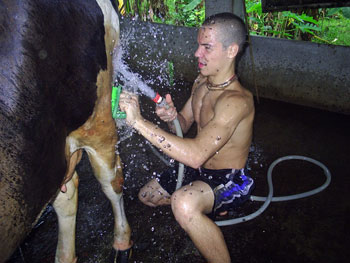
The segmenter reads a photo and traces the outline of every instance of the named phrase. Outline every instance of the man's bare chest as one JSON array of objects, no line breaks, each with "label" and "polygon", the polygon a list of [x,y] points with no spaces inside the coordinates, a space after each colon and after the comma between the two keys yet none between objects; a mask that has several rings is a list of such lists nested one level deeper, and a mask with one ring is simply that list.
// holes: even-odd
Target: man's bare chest
[{"label": "man's bare chest", "polygon": [[202,88],[197,90],[197,91],[194,95],[192,102],[192,106],[194,117],[195,120],[199,127],[199,128],[203,128],[213,117],[214,115],[214,104],[213,99],[210,95],[208,91],[205,87]]}]

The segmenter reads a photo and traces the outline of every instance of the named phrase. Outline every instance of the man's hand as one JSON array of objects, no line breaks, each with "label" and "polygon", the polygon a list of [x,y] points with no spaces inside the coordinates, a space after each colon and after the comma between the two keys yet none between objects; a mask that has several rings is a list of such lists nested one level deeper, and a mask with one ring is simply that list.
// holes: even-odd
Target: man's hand
[{"label": "man's hand", "polygon": [[129,125],[132,126],[134,125],[136,121],[142,118],[140,111],[139,103],[138,100],[138,96],[132,93],[127,92],[123,91],[120,95],[119,105],[121,110],[122,111],[126,112],[126,120]]},{"label": "man's hand", "polygon": [[166,94],[166,97],[165,97],[168,108],[166,107],[159,107],[159,105],[156,109],[156,113],[159,117],[162,120],[166,122],[170,122],[176,119],[177,115],[177,111],[175,107],[171,97],[170,94]]}]

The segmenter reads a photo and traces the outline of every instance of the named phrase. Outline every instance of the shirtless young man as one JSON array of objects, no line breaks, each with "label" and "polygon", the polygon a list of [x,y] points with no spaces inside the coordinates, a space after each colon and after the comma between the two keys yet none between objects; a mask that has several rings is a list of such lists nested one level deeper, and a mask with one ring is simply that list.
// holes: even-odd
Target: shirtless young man
[{"label": "shirtless young man", "polygon": [[[222,263],[230,262],[230,256],[220,228],[212,221],[211,216],[223,211],[248,199],[253,187],[253,180],[245,174],[245,167],[252,138],[252,129],[254,117],[254,104],[252,94],[241,86],[235,75],[235,61],[238,53],[242,52],[246,39],[246,33],[245,26],[241,19],[230,13],[223,13],[207,18],[198,32],[198,48],[194,55],[198,58],[200,73],[193,86],[191,96],[186,103],[183,109],[178,113],[169,94],[165,97],[170,109],[158,107],[156,111],[159,117],[171,125],[173,120],[177,117],[185,134],[194,122],[198,125],[196,138],[181,138],[164,131],[141,116],[137,96],[127,93],[123,93],[120,98],[120,108],[127,113],[127,122],[132,126],[142,135],[166,154],[189,167],[190,172],[185,174],[185,182],[191,182],[173,193],[176,182],[171,176],[177,177],[168,172],[163,173],[159,179],[153,179],[140,190],[139,198],[144,204],[154,207],[160,205],[170,204],[176,220],[187,233],[207,261]],[[172,179],[173,185],[168,184]]]}]

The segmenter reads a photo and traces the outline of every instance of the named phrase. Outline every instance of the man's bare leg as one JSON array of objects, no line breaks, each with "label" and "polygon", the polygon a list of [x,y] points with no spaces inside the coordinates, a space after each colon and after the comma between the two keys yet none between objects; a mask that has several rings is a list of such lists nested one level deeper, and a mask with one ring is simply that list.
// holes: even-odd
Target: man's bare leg
[{"label": "man's bare leg", "polygon": [[222,233],[219,227],[204,214],[210,213],[213,207],[214,197],[212,190],[207,184],[199,181],[196,181],[192,184],[184,186],[173,194],[171,198],[171,203],[173,212],[176,219],[183,229],[185,230],[192,240],[197,248],[206,259],[211,263],[230,263],[230,256]]},{"label": "man's bare leg", "polygon": [[170,205],[170,194],[165,190],[162,187],[158,182],[157,179],[152,179],[154,180],[149,181],[139,192],[138,196],[140,201],[146,205],[153,207],[159,206],[162,205]]}]

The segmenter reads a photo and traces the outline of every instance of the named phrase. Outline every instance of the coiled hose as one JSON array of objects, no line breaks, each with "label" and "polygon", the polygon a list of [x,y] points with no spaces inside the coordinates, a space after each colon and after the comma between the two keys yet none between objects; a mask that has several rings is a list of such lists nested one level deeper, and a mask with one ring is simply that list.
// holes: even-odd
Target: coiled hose
[{"label": "coiled hose", "polygon": [[[236,224],[248,221],[260,215],[264,211],[265,211],[269,204],[272,202],[286,201],[298,199],[310,196],[320,192],[327,188],[331,181],[331,173],[325,165],[318,161],[308,157],[296,155],[288,155],[290,156],[285,156],[277,159],[269,166],[267,176],[267,180],[268,184],[269,192],[267,197],[254,196],[252,195],[249,200],[256,201],[264,201],[263,205],[259,209],[253,213],[243,217],[226,220],[218,221],[214,222],[219,226],[224,226]],[[318,166],[323,169],[326,177],[326,181],[319,187],[309,191],[297,194],[285,196],[273,197],[273,193],[272,172],[275,166],[279,163],[286,160],[301,160],[310,162]]]}]

